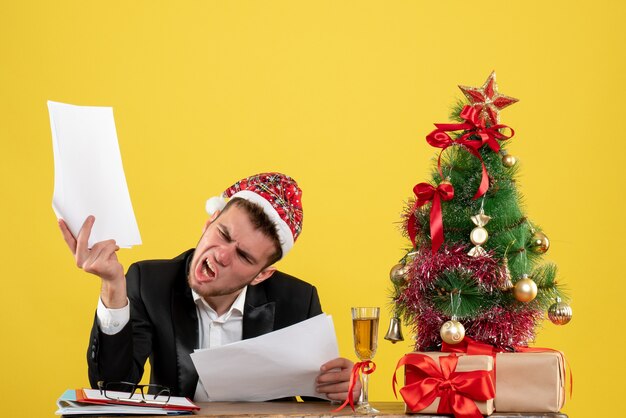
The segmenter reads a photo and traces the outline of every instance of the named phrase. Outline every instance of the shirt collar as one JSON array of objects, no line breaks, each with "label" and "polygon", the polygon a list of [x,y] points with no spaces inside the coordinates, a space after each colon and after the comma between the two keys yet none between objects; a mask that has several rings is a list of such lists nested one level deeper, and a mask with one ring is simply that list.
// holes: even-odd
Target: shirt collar
[{"label": "shirt collar", "polygon": [[[221,316],[225,319],[228,319],[232,314],[235,310],[239,315],[243,315],[247,290],[247,286],[242,289],[242,290],[233,303],[227,312]],[[216,317],[218,317],[216,313],[204,299],[192,289],[191,290],[194,301],[197,306],[203,306]]]}]

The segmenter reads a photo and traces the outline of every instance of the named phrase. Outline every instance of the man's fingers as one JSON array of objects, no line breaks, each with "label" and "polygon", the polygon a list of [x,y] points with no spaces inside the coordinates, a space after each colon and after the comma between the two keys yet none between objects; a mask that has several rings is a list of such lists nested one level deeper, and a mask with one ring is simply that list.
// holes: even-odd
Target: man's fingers
[{"label": "man's fingers", "polygon": [[[326,386],[318,387],[317,389],[318,393],[322,394],[329,399],[334,400],[340,400],[342,401],[346,399],[348,394],[347,387],[336,386],[336,388],[334,384],[333,386],[328,385]],[[360,393],[360,387],[355,387],[353,390],[353,398],[355,401],[359,399]]]},{"label": "man's fingers", "polygon": [[317,383],[321,385],[321,384],[325,384],[341,382],[349,382],[351,374],[351,370],[343,370],[341,371],[331,371],[319,374],[317,379]]},{"label": "man's fingers", "polygon": [[92,228],[95,221],[95,217],[90,215],[86,219],[81,228],[78,234],[76,241],[76,250],[75,252],[77,265],[82,268],[84,264],[89,256],[88,240],[91,233]]},{"label": "man's fingers", "polygon": [[353,364],[349,359],[339,357],[329,361],[321,366],[321,371],[325,372],[326,371],[333,369],[351,369],[353,366]]},{"label": "man's fingers", "polygon": [[76,246],[77,244],[76,239],[71,232],[66,224],[63,219],[59,219],[58,224],[64,239],[66,243],[74,256],[76,253]]},{"label": "man's fingers", "polygon": [[83,262],[81,266],[86,272],[97,274],[102,271],[102,270],[110,260],[112,256],[119,248],[116,244],[115,240],[107,240],[95,244],[91,250],[89,250],[89,255]]}]

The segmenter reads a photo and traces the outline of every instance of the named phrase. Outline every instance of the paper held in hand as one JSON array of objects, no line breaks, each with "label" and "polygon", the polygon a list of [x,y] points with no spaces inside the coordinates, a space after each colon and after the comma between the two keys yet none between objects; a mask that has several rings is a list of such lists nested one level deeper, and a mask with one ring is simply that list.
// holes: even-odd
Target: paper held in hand
[{"label": "paper held in hand", "polygon": [[74,236],[77,236],[80,229],[87,216],[94,215],[96,219],[89,241],[89,247],[99,241],[114,239],[119,247],[128,247],[141,244],[141,239],[130,199],[120,153],[112,108],[108,107],[98,107],[78,106],[48,101],[48,105],[52,135],[55,170],[53,208],[58,218],[63,218]]},{"label": "paper held in hand", "polygon": [[213,348],[196,350],[191,356],[201,382],[210,401],[262,401],[291,396],[322,396],[316,390],[315,378],[319,374],[321,365],[339,356],[338,348],[332,318],[324,313],[291,326],[257,337]]}]

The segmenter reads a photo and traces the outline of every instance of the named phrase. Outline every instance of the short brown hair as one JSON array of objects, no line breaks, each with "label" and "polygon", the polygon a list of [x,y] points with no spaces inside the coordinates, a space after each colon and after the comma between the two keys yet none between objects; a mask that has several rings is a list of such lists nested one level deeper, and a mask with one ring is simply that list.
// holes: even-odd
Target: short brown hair
[{"label": "short brown hair", "polygon": [[269,238],[271,239],[275,247],[275,252],[271,255],[269,260],[265,267],[273,264],[282,258],[282,250],[278,234],[275,225],[264,211],[262,207],[257,204],[242,198],[234,197],[228,201],[221,213],[226,212],[232,205],[245,210],[255,229],[260,231]]}]

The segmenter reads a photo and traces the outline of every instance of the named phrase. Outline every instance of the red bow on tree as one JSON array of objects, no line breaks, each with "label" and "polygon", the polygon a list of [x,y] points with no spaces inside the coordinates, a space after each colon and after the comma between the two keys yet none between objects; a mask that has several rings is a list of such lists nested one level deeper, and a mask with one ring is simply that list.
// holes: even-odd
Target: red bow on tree
[{"label": "red bow on tree", "polygon": [[[452,145],[456,144],[464,146],[469,152],[480,160],[482,167],[482,174],[480,186],[472,199],[476,199],[485,194],[489,186],[488,173],[478,150],[486,144],[495,152],[499,152],[500,146],[497,140],[503,140],[510,139],[514,134],[513,129],[505,125],[499,124],[487,127],[484,119],[480,118],[480,108],[465,105],[459,116],[466,122],[453,124],[434,124],[438,128],[432,131],[426,138],[427,142],[432,146],[442,149],[439,155],[438,164],[439,173],[443,177],[441,166],[441,155],[445,149]],[[449,136],[448,132],[456,131],[463,130],[468,131],[455,141]],[[510,130],[510,135],[506,135],[500,132],[501,128],[506,128]],[[472,139],[473,136],[477,136],[481,139]]]},{"label": "red bow on tree", "polygon": [[[491,372],[484,370],[461,372],[456,371],[458,357],[454,354],[439,357],[439,365],[427,355],[415,353],[411,353],[404,356],[397,365],[396,370],[404,365],[416,375],[417,380],[403,387],[400,392],[407,406],[413,411],[419,411],[431,404],[439,397],[438,414],[448,414],[453,413],[456,418],[482,418],[482,415],[474,401],[486,401],[495,397],[495,389]],[[395,372],[392,384],[395,395],[397,382]]]},{"label": "red bow on tree", "polygon": [[454,189],[451,183],[447,181],[442,181],[436,188],[428,183],[420,183],[414,186],[413,190],[417,198],[408,221],[408,232],[414,248],[416,244],[415,240],[417,232],[415,210],[429,202],[432,201],[432,205],[430,211],[430,227],[432,247],[432,254],[436,253],[444,241],[441,200],[448,201],[454,197]]}]

